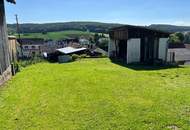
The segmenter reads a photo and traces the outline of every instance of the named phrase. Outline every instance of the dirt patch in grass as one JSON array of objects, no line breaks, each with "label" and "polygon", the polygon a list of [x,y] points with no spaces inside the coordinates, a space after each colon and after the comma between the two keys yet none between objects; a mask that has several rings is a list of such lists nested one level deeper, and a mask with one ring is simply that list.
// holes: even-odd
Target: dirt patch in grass
[{"label": "dirt patch in grass", "polygon": [[174,125],[170,125],[166,127],[167,129],[172,130],[181,130],[178,126]]}]

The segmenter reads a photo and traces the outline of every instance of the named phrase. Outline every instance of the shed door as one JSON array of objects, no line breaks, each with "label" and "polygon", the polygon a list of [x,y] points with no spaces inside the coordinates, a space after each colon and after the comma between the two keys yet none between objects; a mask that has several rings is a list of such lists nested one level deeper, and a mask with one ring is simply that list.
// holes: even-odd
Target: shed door
[{"label": "shed door", "polygon": [[127,48],[127,63],[131,63],[140,62],[140,56],[141,46],[141,42],[140,41],[142,40],[138,39],[130,39],[129,41],[128,39]]},{"label": "shed door", "polygon": [[163,59],[161,60],[166,61],[167,57],[167,47],[168,43],[167,45],[168,38],[160,38],[159,41],[159,59]]}]

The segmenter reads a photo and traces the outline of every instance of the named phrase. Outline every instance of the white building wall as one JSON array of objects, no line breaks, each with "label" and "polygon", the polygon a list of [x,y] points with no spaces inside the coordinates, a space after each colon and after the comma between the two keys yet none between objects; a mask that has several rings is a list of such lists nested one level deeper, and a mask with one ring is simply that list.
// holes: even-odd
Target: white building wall
[{"label": "white building wall", "polygon": [[141,44],[140,40],[141,42],[141,39],[130,39],[129,41],[128,39],[127,46],[127,61],[128,65],[130,63],[140,62],[140,56]]},{"label": "white building wall", "polygon": [[175,62],[186,61],[190,61],[190,50],[185,48],[177,48],[175,49],[168,49],[167,63],[168,62]]},{"label": "white building wall", "polygon": [[167,55],[168,45],[167,40],[168,42],[168,38],[160,38],[159,41],[159,59],[163,59],[161,60],[166,61],[167,59]]}]

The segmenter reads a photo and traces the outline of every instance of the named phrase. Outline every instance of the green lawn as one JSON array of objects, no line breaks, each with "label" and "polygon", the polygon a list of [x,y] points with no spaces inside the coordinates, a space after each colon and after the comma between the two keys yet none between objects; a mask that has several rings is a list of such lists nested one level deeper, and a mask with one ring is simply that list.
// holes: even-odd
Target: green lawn
[{"label": "green lawn", "polygon": [[116,130],[162,130],[166,129],[170,130],[174,130],[178,128],[186,130],[190,129],[190,67],[186,67],[156,70],[151,70],[147,68],[141,69],[137,67],[132,69],[132,67],[124,67],[113,63],[107,59],[88,59],[66,64],[58,64],[42,63],[28,67],[23,70],[19,73],[0,90],[0,129],[5,130],[18,130],[31,129],[36,130],[40,129],[49,130],[57,130],[61,129],[70,130],[107,130],[111,129]]},{"label": "green lawn", "polygon": [[74,31],[69,31],[53,32],[48,32],[47,34],[37,33],[31,33],[23,34],[22,33],[21,38],[40,38],[47,39],[58,40],[67,38],[71,38],[82,37],[80,36],[87,38],[91,37],[95,34],[93,33],[81,31],[77,31],[73,30]]}]

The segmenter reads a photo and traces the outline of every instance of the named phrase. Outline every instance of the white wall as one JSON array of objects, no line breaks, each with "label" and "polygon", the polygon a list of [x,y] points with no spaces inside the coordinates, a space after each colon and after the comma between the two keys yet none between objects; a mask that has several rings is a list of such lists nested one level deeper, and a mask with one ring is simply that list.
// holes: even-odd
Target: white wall
[{"label": "white wall", "polygon": [[[167,61],[169,62],[173,62],[186,61],[190,61],[190,50],[185,48],[178,48],[174,49],[168,49],[168,56]],[[174,58],[174,59],[173,58],[173,53],[175,57]],[[173,61],[171,60],[173,60],[175,60]]]},{"label": "white wall", "polygon": [[141,44],[140,40],[141,41],[140,39],[130,39],[129,41],[128,39],[127,46],[127,63],[131,63],[140,62],[140,56]]},{"label": "white wall", "polygon": [[168,38],[160,38],[159,41],[159,59],[163,59],[161,60],[166,61],[167,60],[167,56],[168,42],[167,44]]}]

